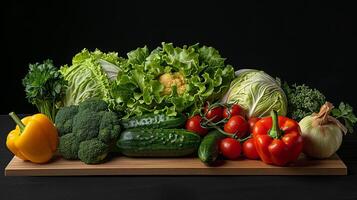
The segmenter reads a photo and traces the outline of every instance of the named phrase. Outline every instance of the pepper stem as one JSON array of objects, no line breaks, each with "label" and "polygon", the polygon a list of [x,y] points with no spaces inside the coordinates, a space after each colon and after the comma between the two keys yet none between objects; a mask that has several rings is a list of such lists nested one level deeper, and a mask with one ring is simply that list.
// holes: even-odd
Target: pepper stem
[{"label": "pepper stem", "polygon": [[25,126],[18,116],[14,113],[16,112],[13,112],[9,113],[9,115],[19,127],[20,128],[20,132],[22,132],[25,128]]},{"label": "pepper stem", "polygon": [[279,139],[280,138],[282,134],[282,130],[279,127],[278,119],[278,115],[276,111],[274,110],[271,111],[272,122],[272,126],[270,130],[268,131],[268,135],[273,138],[275,139]]}]

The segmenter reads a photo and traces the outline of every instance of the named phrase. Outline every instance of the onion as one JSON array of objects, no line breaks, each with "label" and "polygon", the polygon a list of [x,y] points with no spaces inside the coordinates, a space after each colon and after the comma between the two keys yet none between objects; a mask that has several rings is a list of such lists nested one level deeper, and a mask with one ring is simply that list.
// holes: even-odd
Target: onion
[{"label": "onion", "polygon": [[303,152],[308,156],[321,159],[330,157],[338,150],[341,145],[343,133],[347,134],[347,130],[338,120],[331,116],[329,114],[333,108],[333,104],[326,102],[320,109],[320,113],[315,113],[302,119],[299,123],[304,141]]}]

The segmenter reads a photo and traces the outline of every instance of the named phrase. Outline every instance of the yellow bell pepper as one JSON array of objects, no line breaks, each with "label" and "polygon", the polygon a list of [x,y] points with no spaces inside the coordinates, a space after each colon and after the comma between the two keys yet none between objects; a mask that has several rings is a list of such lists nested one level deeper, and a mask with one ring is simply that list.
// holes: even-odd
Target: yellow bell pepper
[{"label": "yellow bell pepper", "polygon": [[35,114],[35,115],[26,117],[21,120],[13,112],[9,114],[17,124],[16,128],[8,134],[6,144],[8,149],[15,155],[23,160],[28,160],[35,163],[43,163],[48,162],[52,158],[56,151],[58,143],[58,134],[56,128],[52,122],[46,115],[42,114]]}]

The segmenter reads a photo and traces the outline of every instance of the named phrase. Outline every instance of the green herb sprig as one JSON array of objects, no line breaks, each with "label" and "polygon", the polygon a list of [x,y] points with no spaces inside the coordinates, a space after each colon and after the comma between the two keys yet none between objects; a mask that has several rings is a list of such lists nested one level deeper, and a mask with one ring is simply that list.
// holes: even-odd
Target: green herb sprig
[{"label": "green herb sprig", "polygon": [[22,82],[25,88],[26,96],[29,102],[37,107],[38,111],[46,115],[53,121],[57,112],[59,106],[60,106],[62,98],[65,92],[67,86],[67,82],[58,70],[53,64],[53,60],[45,60],[42,64],[38,63],[33,64],[29,64],[29,72],[25,77]]},{"label": "green herb sprig", "polygon": [[332,116],[341,121],[342,119],[344,122],[344,124],[350,133],[353,133],[353,127],[356,122],[357,122],[357,118],[354,114],[353,112],[353,108],[348,104],[343,102],[341,102],[338,107],[333,108],[333,109],[331,112]]}]

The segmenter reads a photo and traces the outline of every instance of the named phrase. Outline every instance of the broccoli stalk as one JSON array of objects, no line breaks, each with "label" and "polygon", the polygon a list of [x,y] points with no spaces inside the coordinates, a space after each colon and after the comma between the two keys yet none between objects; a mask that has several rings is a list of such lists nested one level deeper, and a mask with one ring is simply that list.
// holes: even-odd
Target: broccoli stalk
[{"label": "broccoli stalk", "polygon": [[25,88],[26,96],[29,102],[37,107],[38,111],[46,115],[53,121],[54,121],[57,112],[57,108],[61,101],[65,93],[65,90],[67,86],[67,82],[60,73],[54,66],[52,60],[46,60],[41,64],[37,63],[29,65],[29,71],[23,80],[23,84]]}]

